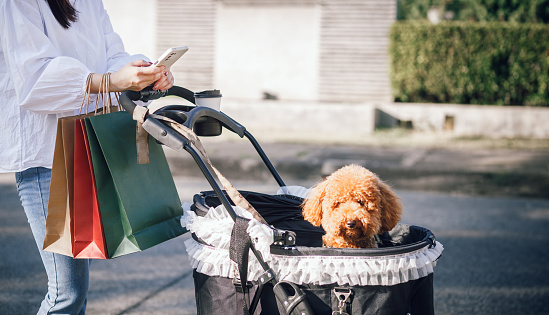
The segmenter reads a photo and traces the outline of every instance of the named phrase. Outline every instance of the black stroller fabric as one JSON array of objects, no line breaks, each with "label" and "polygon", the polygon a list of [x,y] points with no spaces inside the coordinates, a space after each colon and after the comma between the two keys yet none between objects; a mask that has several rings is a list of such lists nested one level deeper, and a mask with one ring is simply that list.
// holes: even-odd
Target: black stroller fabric
[{"label": "black stroller fabric", "polygon": [[[294,196],[282,195],[268,195],[254,192],[240,191],[243,195],[265,219],[269,223],[278,228],[296,232],[298,244],[297,249],[289,250],[274,247],[270,248],[272,254],[292,256],[308,255],[347,256],[351,259],[356,256],[378,256],[418,250],[429,244],[434,244],[434,237],[430,231],[420,227],[399,225],[391,231],[380,236],[382,244],[376,249],[342,249],[322,248],[322,236],[324,232],[303,219],[301,212],[302,199]],[[330,314],[334,312],[343,311],[349,314],[434,314],[433,295],[433,273],[421,278],[390,286],[380,285],[339,285],[335,283],[326,285],[302,284],[298,287],[305,292],[308,302],[315,314]],[[242,313],[243,305],[243,296],[236,289],[233,279],[219,276],[209,276],[193,270],[197,310],[198,314],[217,314],[221,315]],[[267,284],[264,288],[255,314],[285,314],[283,306],[276,299],[271,285]],[[210,207],[216,207],[221,204],[215,192],[204,192],[195,196],[191,210],[204,217]],[[249,305],[257,288],[257,281],[248,281],[247,286],[249,290],[247,305]],[[349,292],[349,299],[342,305],[334,288]]]},{"label": "black stroller fabric", "polygon": [[[271,195],[254,192],[244,191],[239,191],[242,195],[263,217],[268,223],[280,229],[294,231],[297,236],[297,245],[301,246],[322,247],[322,237],[325,233],[322,228],[314,226],[303,218],[301,206],[303,199],[292,195]],[[210,207],[216,207],[222,204],[214,191],[208,191],[194,196],[191,209],[201,216],[205,215]]]},{"label": "black stroller fabric", "polygon": [[[404,315],[409,314],[430,315],[434,314],[433,293],[433,273],[423,278],[392,286],[355,286],[348,288],[353,292],[349,303],[345,303],[345,310],[348,314],[383,315]],[[232,279],[221,277],[213,277],[194,271],[193,275],[197,308],[197,314],[202,315],[210,314],[215,315],[241,314],[242,302],[241,296],[236,291]],[[330,285],[298,285],[306,293],[307,299],[315,315],[332,315],[333,311],[338,311],[339,302],[333,289],[340,286],[334,284]],[[260,302],[255,314],[281,315],[285,314],[282,307],[275,298],[272,286],[266,285],[263,291]],[[257,288],[257,282],[251,282],[247,285],[250,291],[249,296],[253,297]]]}]

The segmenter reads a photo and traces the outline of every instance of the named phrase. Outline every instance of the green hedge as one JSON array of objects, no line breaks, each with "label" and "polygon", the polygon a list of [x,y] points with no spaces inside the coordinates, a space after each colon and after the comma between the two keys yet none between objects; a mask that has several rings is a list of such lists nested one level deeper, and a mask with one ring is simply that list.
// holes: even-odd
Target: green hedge
[{"label": "green hedge", "polygon": [[395,101],[467,104],[549,106],[549,25],[543,24],[478,23],[458,22],[446,22],[435,25],[425,22],[403,21],[394,23],[390,34],[391,77]]},{"label": "green hedge", "polygon": [[549,0],[448,0],[397,0],[397,20],[427,20],[428,10],[432,7],[438,7],[442,12],[451,14],[451,20],[456,21],[466,21],[489,22],[493,21],[506,22],[529,23],[549,23]]}]

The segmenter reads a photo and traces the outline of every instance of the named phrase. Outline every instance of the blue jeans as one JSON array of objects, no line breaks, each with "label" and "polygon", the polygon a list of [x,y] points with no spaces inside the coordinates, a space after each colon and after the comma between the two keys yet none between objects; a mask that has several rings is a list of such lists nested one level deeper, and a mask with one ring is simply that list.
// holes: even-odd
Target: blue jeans
[{"label": "blue jeans", "polygon": [[86,306],[89,280],[89,259],[76,259],[66,256],[42,251],[45,234],[45,228],[51,176],[51,169],[37,167],[28,169],[15,174],[20,198],[37,245],[48,277],[48,291],[37,314],[84,314]]}]

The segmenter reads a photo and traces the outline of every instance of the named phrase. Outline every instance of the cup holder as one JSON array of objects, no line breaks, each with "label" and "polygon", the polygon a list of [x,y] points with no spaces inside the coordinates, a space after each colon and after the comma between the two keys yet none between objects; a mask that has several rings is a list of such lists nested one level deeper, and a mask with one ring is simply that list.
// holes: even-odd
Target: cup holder
[{"label": "cup holder", "polygon": [[222,127],[221,123],[217,120],[211,117],[205,117],[204,120],[201,119],[195,123],[194,130],[195,133],[199,136],[218,136],[222,134]]}]

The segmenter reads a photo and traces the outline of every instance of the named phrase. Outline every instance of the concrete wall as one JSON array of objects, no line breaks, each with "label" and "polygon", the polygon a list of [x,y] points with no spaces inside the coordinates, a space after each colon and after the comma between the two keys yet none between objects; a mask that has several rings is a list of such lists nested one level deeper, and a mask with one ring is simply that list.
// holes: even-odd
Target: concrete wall
[{"label": "concrete wall", "polygon": [[410,121],[414,129],[425,131],[447,131],[457,136],[480,136],[492,138],[549,138],[549,108],[513,106],[469,105],[441,104],[402,103],[377,104],[377,109],[401,121]]},{"label": "concrete wall", "polygon": [[[368,143],[368,138],[381,123],[397,125],[398,121],[407,122],[416,130],[434,134],[442,133],[446,136],[498,138],[516,138],[549,139],[549,108],[485,106],[458,105],[450,104],[378,103],[343,103],[259,100],[239,100],[222,98],[221,110],[247,128],[255,137],[264,141],[295,141],[325,143],[346,143],[357,144]],[[157,101],[156,107],[186,102],[172,98],[165,98]],[[452,117],[453,128],[448,128],[447,117]]]},{"label": "concrete wall", "polygon": [[437,104],[391,103],[384,104],[362,103],[364,104],[312,102],[222,100],[222,110],[248,128],[254,135],[259,134],[261,139],[278,140],[293,140],[319,142],[348,143],[361,143],[380,126],[380,111],[392,119],[394,128],[399,121],[408,124],[418,131],[437,133],[460,137],[515,138],[549,139],[549,108],[484,106]]},{"label": "concrete wall", "polygon": [[256,138],[272,141],[299,141],[323,143],[346,143],[351,142],[360,143],[362,138],[366,137],[372,133],[375,127],[375,107],[370,104],[362,104],[358,106],[354,104],[281,101],[269,101],[235,100],[228,99],[222,100],[221,111],[232,117],[247,128]]}]

